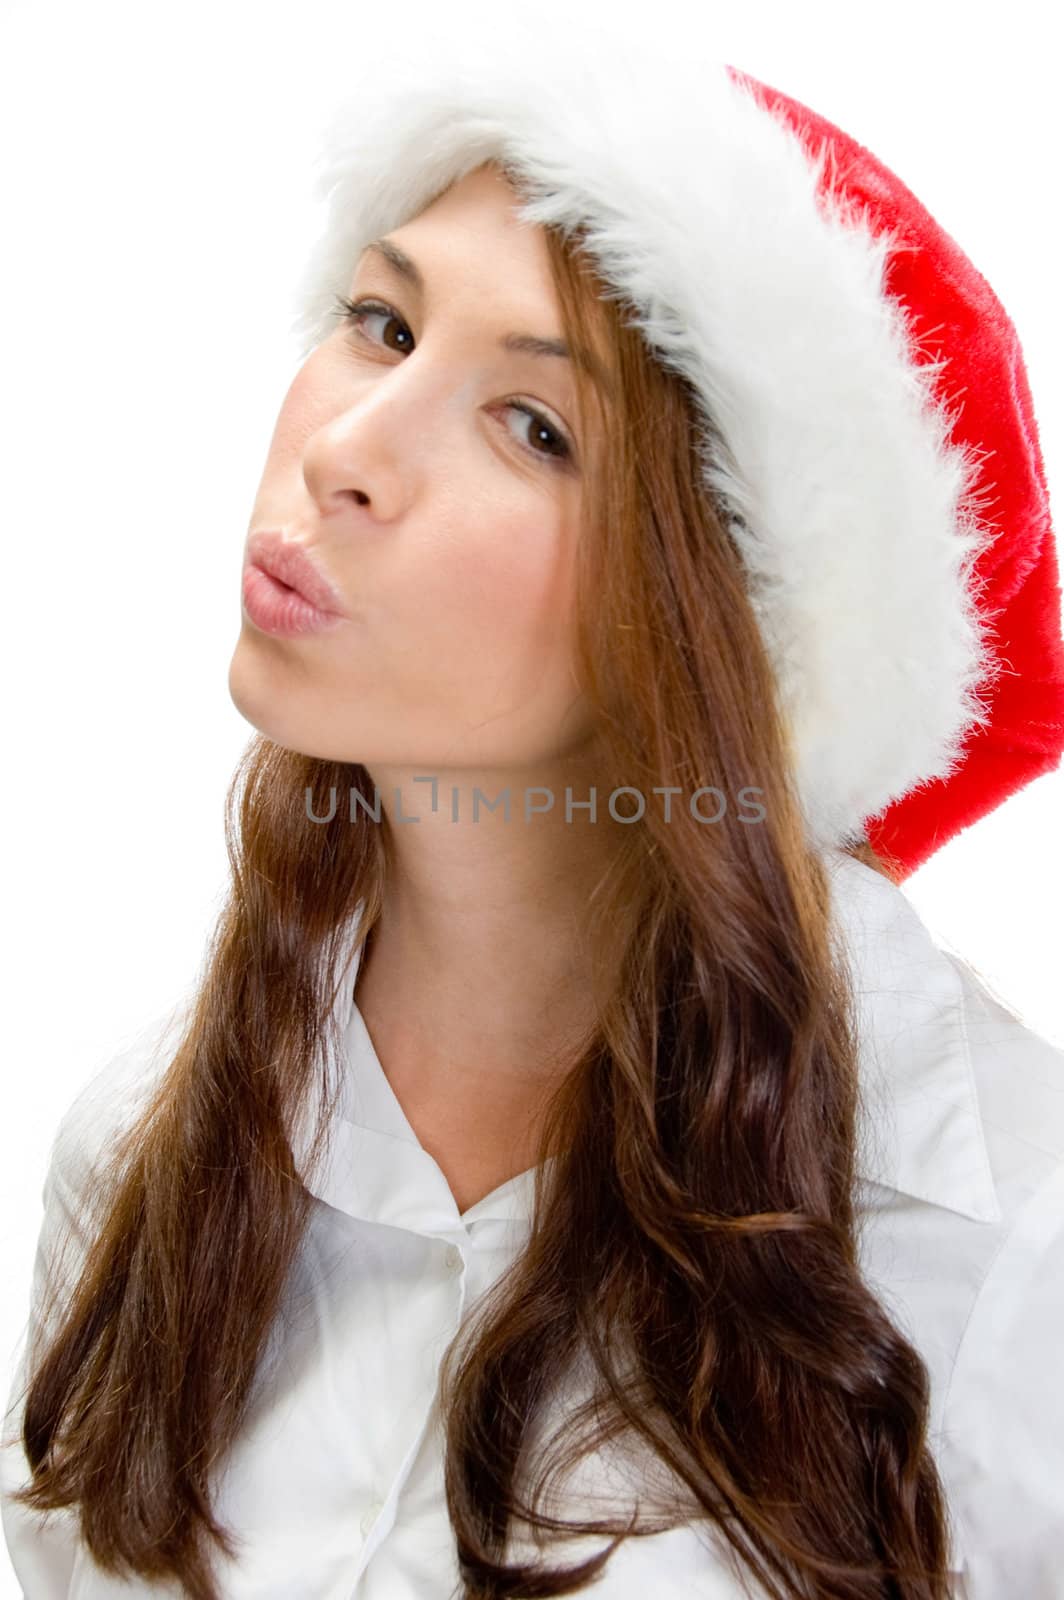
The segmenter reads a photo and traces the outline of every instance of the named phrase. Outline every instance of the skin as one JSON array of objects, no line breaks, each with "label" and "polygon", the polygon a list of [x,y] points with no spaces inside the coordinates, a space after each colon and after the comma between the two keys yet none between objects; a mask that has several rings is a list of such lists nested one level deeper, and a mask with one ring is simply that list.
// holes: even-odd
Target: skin
[{"label": "skin", "polygon": [[[360,969],[355,996],[385,1072],[416,1133],[446,1175],[460,1210],[534,1162],[537,1106],[567,1047],[590,1021],[588,986],[573,919],[620,842],[596,759],[595,728],[573,668],[573,567],[582,494],[580,464],[594,441],[580,437],[569,361],[500,350],[496,341],[512,329],[555,339],[563,334],[542,231],[515,220],[516,193],[490,162],[462,179],[415,218],[387,235],[416,260],[427,282],[425,301],[373,251],[359,258],[346,292],[388,304],[400,320],[369,312],[360,332],[341,323],[305,360],[283,400],[247,530],[277,529],[309,550],[344,601],[350,621],[328,633],[284,640],[259,631],[243,611],[228,680],[240,713],[271,740],[309,755],[364,764],[380,791],[395,850],[382,916]],[[555,466],[536,422],[505,404],[513,398],[532,404],[576,447],[576,467]],[[472,821],[473,787],[490,797],[510,788],[511,821],[484,810]],[[550,788],[554,809],[525,823],[525,789]],[[565,822],[565,786],[579,802],[598,784],[598,822],[581,810]],[[430,785],[412,782],[418,773],[438,778],[439,809],[432,814]]]}]

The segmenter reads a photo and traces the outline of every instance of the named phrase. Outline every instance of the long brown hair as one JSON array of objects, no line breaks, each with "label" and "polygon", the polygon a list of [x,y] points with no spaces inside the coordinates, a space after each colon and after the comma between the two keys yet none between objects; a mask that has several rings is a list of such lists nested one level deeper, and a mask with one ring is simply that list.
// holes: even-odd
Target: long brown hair
[{"label": "long brown hair", "polygon": [[[737,553],[698,475],[705,435],[684,380],[653,359],[573,237],[546,234],[567,340],[599,348],[616,383],[598,448],[584,464],[584,527],[580,550],[580,670],[601,722],[605,771],[643,792],[717,785],[728,804],[713,826],[683,804],[648,806],[585,908],[598,1020],[554,1090],[544,1121],[530,1239],[453,1340],[440,1373],[447,1499],[466,1597],[570,1593],[589,1584],[615,1546],[577,1565],[506,1562],[509,1533],[636,1535],[696,1519],[710,1527],[739,1574],[752,1572],[774,1598],[945,1600],[948,1507],[928,1445],[929,1379],[925,1363],[860,1276],[855,1188],[859,1084],[853,1001],[834,945],[825,862],[806,842],[793,789],[789,745]],[[146,1579],[177,1578],[194,1600],[217,1600],[212,1545],[232,1555],[238,1544],[211,1509],[211,1474],[236,1434],[312,1203],[295,1167],[289,1130],[320,1087],[311,1163],[324,1157],[332,1112],[323,1060],[338,1042],[331,1022],[340,931],[360,903],[367,936],[379,915],[388,860],[386,827],[353,827],[342,804],[329,823],[307,824],[307,798],[322,816],[330,789],[375,798],[365,767],[308,758],[255,736],[234,776],[225,811],[232,882],[181,1037],[154,1095],[95,1176],[92,1242],[53,1325],[35,1341],[21,1434],[34,1479],[17,1498],[37,1510],[79,1505],[83,1543],[103,1569]],[[545,1509],[550,1481],[616,1438],[652,1453],[671,1488],[655,1520],[568,1521]],[[594,1383],[560,1429],[531,1450],[549,1395],[580,1360]],[[599,397],[575,370],[584,435]],[[850,852],[891,878],[902,875],[856,838]],[[754,823],[734,799],[748,785],[763,811]]]}]

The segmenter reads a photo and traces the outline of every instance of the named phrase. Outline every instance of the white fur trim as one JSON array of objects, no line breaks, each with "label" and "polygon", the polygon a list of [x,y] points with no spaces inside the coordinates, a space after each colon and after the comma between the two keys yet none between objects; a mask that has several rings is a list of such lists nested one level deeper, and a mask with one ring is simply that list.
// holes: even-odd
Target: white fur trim
[{"label": "white fur trim", "polygon": [[588,246],[605,278],[639,310],[635,322],[662,360],[692,382],[715,426],[703,439],[706,478],[729,519],[793,735],[798,790],[814,844],[836,844],[862,831],[864,822],[919,783],[954,771],[965,732],[989,716],[983,696],[997,666],[981,632],[970,564],[988,532],[977,517],[973,488],[975,461],[947,442],[950,418],[930,387],[938,368],[917,368],[907,348],[904,312],[883,290],[885,262],[896,242],[877,238],[853,210],[816,200],[823,152],[816,159],[716,61],[652,22],[631,41],[531,23],[525,36],[511,16],[508,43],[417,30],[388,52],[375,37],[370,72],[354,71],[351,93],[322,120],[316,194],[327,203],[327,222],[305,265],[293,328],[306,354],[334,325],[332,309],[366,241],[411,219],[448,185],[490,158],[512,165],[531,197],[518,213],[530,223],[589,227]]}]

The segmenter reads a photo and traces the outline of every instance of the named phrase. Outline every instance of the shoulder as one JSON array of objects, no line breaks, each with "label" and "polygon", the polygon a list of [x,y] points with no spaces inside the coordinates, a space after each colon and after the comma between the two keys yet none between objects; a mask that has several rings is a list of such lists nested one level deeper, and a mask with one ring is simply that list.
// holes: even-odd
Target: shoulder
[{"label": "shoulder", "polygon": [[1059,1595],[1064,1562],[1064,1391],[1059,1368],[1064,1319],[1064,1051],[1025,1024],[966,962],[951,956],[965,990],[965,1024],[986,1149],[1002,1216],[980,1270],[969,1312],[958,1342],[942,1411],[940,1461],[948,1483],[966,1579],[965,1600],[985,1600],[1014,1591],[1029,1600],[1048,1600]]},{"label": "shoulder", "polygon": [[39,1313],[46,1281],[67,1280],[87,1248],[102,1191],[97,1181],[122,1136],[145,1107],[173,1056],[187,1018],[190,1001],[186,997],[118,1041],[91,1068],[60,1115],[49,1150],[41,1196],[42,1210],[34,1278],[34,1313]]},{"label": "shoulder", "polygon": [[126,1128],[144,1106],[168,1066],[187,1019],[189,1001],[181,1000],[115,1043],[89,1070],[62,1112],[54,1133],[49,1159],[49,1170],[58,1168],[67,1180],[89,1179],[99,1160],[106,1157],[116,1137]]}]

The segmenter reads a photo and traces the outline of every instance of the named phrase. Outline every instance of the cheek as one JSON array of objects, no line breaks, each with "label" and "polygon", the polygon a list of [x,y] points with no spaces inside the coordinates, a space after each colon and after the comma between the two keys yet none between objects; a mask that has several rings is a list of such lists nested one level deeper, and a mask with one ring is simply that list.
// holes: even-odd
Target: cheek
[{"label": "cheek", "polygon": [[568,639],[575,581],[572,518],[540,494],[512,507],[484,506],[452,538],[438,538],[420,562],[421,580],[416,589],[420,626],[456,656],[466,659],[473,653],[499,671],[531,678],[567,670]]},{"label": "cheek", "polygon": [[296,374],[283,398],[275,424],[268,452],[268,463],[272,466],[300,461],[307,442],[320,427],[336,414],[337,404],[328,381],[328,349],[323,344],[310,355]]}]

